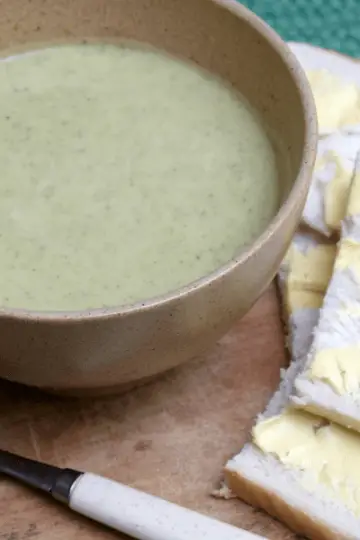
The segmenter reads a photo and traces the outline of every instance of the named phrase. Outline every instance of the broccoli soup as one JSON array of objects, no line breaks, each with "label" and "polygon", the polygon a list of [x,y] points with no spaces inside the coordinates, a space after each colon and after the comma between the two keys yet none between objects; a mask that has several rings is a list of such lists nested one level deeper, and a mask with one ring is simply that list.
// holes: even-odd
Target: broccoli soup
[{"label": "broccoli soup", "polygon": [[135,45],[83,43],[53,46],[8,57],[0,61],[0,122],[1,134],[0,157],[0,307],[40,310],[77,310],[131,303],[169,292],[205,275],[228,261],[262,232],[277,211],[279,200],[279,190],[275,158],[271,144],[257,115],[242,96],[225,82],[194,65],[174,58],[160,51]]}]

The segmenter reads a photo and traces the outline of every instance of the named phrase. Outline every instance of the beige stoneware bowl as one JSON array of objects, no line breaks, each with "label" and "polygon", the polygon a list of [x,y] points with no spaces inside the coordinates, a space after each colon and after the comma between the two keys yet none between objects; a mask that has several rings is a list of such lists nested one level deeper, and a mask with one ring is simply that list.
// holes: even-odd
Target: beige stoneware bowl
[{"label": "beige stoneware bowl", "polygon": [[4,49],[61,40],[86,39],[133,39],[146,42],[193,61],[228,80],[244,94],[262,115],[268,127],[285,151],[277,153],[283,202],[277,215],[262,236],[245,252],[210,275],[173,293],[129,307],[73,313],[29,312],[20,310],[0,311],[0,377],[64,394],[95,394],[127,388],[195,357],[203,352],[231,327],[234,321],[245,314],[273,278],[299,221],[307,193],[316,150],[317,130],[314,104],[306,79],[297,62],[281,39],[265,23],[233,0],[12,0],[0,4],[0,45]]}]

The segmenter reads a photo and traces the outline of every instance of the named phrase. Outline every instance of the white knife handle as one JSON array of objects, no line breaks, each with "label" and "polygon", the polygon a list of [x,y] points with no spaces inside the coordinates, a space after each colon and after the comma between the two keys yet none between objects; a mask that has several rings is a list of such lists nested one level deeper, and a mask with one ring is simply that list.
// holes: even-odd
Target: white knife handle
[{"label": "white knife handle", "polygon": [[71,490],[69,505],[71,509],[96,521],[139,540],[260,540],[260,537],[237,528],[173,504],[164,500],[96,475],[85,473],[76,480]]}]

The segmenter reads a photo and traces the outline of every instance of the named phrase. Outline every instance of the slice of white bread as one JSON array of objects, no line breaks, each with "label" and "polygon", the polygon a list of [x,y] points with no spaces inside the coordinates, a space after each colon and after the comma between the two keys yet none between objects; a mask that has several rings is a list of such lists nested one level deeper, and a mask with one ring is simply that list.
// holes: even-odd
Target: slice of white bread
[{"label": "slice of white bread", "polygon": [[278,280],[282,302],[284,321],[287,331],[287,344],[294,361],[301,358],[308,353],[312,340],[312,333],[318,321],[320,308],[331,277],[336,254],[336,245],[324,240],[319,241],[319,237],[310,232],[300,230],[295,236],[284,260],[281,265],[278,276]]},{"label": "slice of white bread", "polygon": [[326,236],[330,236],[334,233],[339,235],[342,221],[345,216],[350,186],[353,177],[360,145],[360,133],[335,132],[319,141],[316,164],[313,172],[311,184],[302,219],[305,224]]},{"label": "slice of white bread", "polygon": [[295,380],[292,401],[294,406],[322,416],[350,428],[360,431],[360,171],[354,178],[349,199],[347,214],[342,227],[342,234],[335,263],[334,272],[327,291],[312,344],[303,369]]},{"label": "slice of white bread", "polygon": [[[351,539],[360,538],[360,522],[350,510],[346,509],[341,501],[335,502],[321,485],[310,491],[301,484],[301,471],[285,466],[273,455],[263,452],[254,444],[248,443],[240,453],[227,464],[225,471],[226,482],[234,494],[256,507],[261,508],[282,521],[295,531],[315,540],[332,540],[344,538]],[[322,282],[318,280],[319,267],[331,265],[335,258],[335,246],[320,244],[317,239],[301,232],[294,240],[292,247],[282,265],[279,277],[280,289],[289,323],[289,344],[293,361],[286,373],[277,392],[264,413],[257,422],[273,417],[286,409],[295,379],[304,368],[307,353],[311,342],[313,330],[317,323],[320,305],[327,288],[330,273],[326,271],[322,275],[328,277]],[[302,276],[306,276],[305,282]]]},{"label": "slice of white bread", "polygon": [[360,63],[355,59],[341,55],[336,52],[315,47],[305,43],[290,42],[289,45],[306,72],[312,89],[316,104],[320,137],[339,130],[346,131],[358,130],[360,123]]},{"label": "slice of white bread", "polygon": [[[311,487],[303,482],[306,472],[284,464],[274,455],[261,451],[254,443],[248,443],[240,453],[227,463],[225,470],[225,479],[228,486],[239,498],[254,506],[262,509],[289,526],[296,533],[304,535],[313,540],[360,540],[360,518],[342,502],[340,495],[337,499],[328,489],[320,484],[311,483]],[[278,391],[274,396],[263,416],[259,418],[258,423],[280,414],[286,408],[294,379],[303,366],[301,360],[292,364],[288,370],[282,382]],[[354,434],[358,438],[359,452],[360,457],[360,435]],[[314,426],[322,419],[314,417]]]}]

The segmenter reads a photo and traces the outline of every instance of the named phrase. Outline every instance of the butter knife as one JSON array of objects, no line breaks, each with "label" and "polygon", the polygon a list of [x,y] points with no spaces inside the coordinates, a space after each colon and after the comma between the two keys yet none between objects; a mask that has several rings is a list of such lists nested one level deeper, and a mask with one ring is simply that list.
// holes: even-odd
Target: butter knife
[{"label": "butter knife", "polygon": [[0,450],[0,472],[8,476],[47,493],[76,512],[113,529],[140,540],[266,540],[261,537],[179,506],[98,475],[71,469],[63,469]]}]

